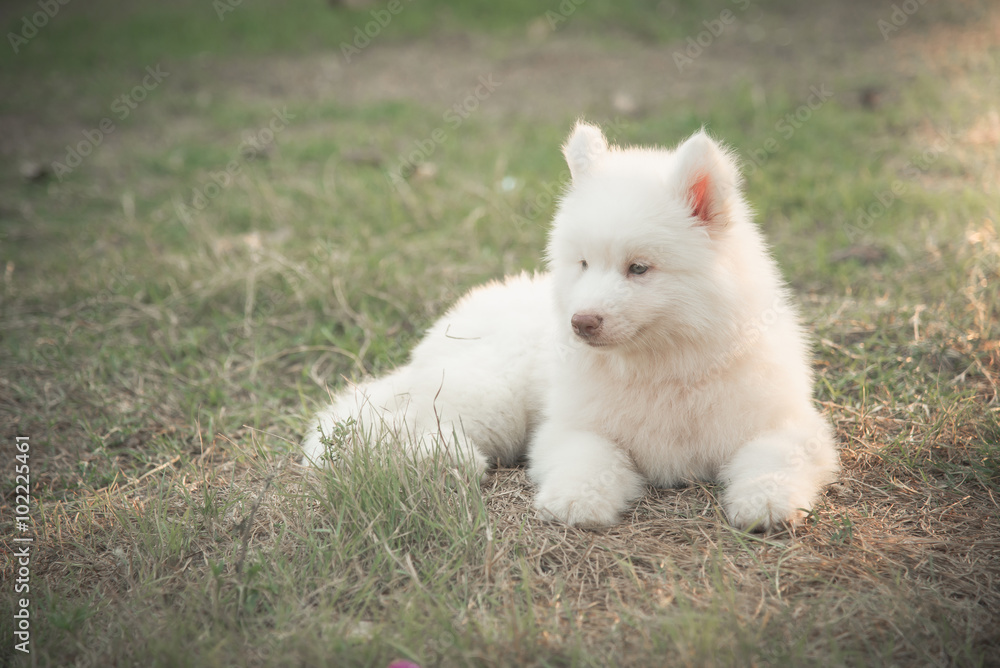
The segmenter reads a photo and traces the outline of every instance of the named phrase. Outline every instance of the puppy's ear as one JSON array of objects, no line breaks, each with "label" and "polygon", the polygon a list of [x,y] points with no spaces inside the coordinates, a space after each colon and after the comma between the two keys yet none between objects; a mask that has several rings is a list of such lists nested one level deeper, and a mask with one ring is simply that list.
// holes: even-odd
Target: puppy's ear
[{"label": "puppy's ear", "polygon": [[579,121],[563,147],[563,152],[573,179],[576,180],[588,172],[596,161],[608,151],[607,141],[600,129],[583,121]]},{"label": "puppy's ear", "polygon": [[730,221],[734,202],[738,200],[740,177],[734,161],[727,151],[707,135],[704,130],[700,130],[685,141],[676,149],[677,171],[674,183],[679,190],[678,194],[686,201],[698,225],[707,227],[710,233],[722,231]]}]

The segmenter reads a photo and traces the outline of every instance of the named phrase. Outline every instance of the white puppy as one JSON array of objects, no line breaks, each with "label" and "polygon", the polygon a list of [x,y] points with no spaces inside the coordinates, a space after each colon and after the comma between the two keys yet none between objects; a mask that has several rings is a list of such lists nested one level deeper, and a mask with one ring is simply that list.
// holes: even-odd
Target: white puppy
[{"label": "white puppy", "polygon": [[418,453],[444,448],[482,472],[491,460],[511,463],[528,450],[530,478],[537,484],[536,506],[543,516],[581,526],[612,525],[647,484],[673,486],[695,480],[719,480],[725,485],[723,508],[736,527],[763,529],[799,521],[839,468],[831,428],[813,407],[809,351],[776,267],[744,201],[734,160],[702,131],[674,150],[609,147],[599,129],[580,123],[563,148],[573,179],[553,222],[548,248],[549,275],[514,277],[473,290],[431,329],[406,365],[386,377],[347,389],[318,419],[303,444],[307,461],[318,462],[330,448],[347,448],[389,440]]}]

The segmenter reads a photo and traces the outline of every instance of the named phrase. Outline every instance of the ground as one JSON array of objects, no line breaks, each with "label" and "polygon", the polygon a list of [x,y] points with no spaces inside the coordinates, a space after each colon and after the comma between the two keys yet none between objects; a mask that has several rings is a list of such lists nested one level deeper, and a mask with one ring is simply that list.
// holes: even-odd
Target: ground
[{"label": "ground", "polygon": [[[387,3],[166,3],[137,9],[106,1],[63,5],[24,43],[10,43],[42,5],[12,2],[0,10],[10,48],[0,72],[0,450],[5,468],[0,663],[20,665],[384,665],[399,657],[430,665],[996,665],[1000,650],[1000,400],[1000,239],[1000,10],[992,3],[685,3],[586,3],[405,3],[387,24],[368,29]],[[318,476],[297,466],[294,451],[308,415],[346,380],[401,364],[424,328],[467,288],[509,272],[538,268],[554,197],[565,178],[559,145],[578,116],[599,123],[616,142],[672,145],[703,125],[742,156],[748,196],[814,337],[817,401],[837,429],[844,471],[802,528],[750,536],[727,526],[713,485],[649,491],[616,528],[600,531],[570,529],[536,519],[523,468],[497,470],[479,487],[443,465],[427,469],[385,453]],[[16,465],[30,468],[28,528],[19,531]],[[15,648],[21,597],[29,598],[30,656]],[[27,577],[20,572],[18,538],[33,537]]]}]

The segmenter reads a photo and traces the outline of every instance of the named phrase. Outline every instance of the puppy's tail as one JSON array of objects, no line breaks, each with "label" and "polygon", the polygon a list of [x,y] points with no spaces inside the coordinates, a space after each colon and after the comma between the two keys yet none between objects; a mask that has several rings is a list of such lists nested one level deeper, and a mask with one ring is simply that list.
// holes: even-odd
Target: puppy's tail
[{"label": "puppy's tail", "polygon": [[379,439],[406,429],[404,425],[408,395],[395,392],[398,382],[398,373],[375,380],[347,387],[337,396],[332,404],[318,413],[311,423],[302,444],[302,465],[325,466],[337,459],[340,453],[359,447],[369,446]]}]

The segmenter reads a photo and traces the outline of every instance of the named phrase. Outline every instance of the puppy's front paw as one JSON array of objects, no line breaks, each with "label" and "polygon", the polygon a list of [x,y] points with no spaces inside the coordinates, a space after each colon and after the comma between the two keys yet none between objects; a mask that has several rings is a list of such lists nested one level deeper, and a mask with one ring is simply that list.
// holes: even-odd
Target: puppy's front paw
[{"label": "puppy's front paw", "polygon": [[534,505],[543,519],[562,522],[572,526],[596,528],[609,526],[618,522],[622,508],[607,498],[594,493],[576,495],[549,488],[540,490],[536,497]]},{"label": "puppy's front paw", "polygon": [[544,519],[560,521],[572,526],[587,527],[604,527],[617,523],[630,502],[641,494],[642,482],[639,476],[624,466],[610,468],[599,475],[582,480],[572,476],[560,477],[548,480],[540,484],[534,505]]},{"label": "puppy's front paw", "polygon": [[643,479],[635,470],[629,455],[607,439],[595,433],[576,430],[565,430],[551,423],[542,427],[534,442],[529,470],[532,479],[538,486],[535,505],[543,518],[583,527],[601,527],[615,524],[631,501],[642,494]]},{"label": "puppy's front paw", "polygon": [[773,473],[750,480],[742,480],[731,484],[724,494],[723,505],[730,522],[737,528],[746,531],[768,531],[772,529],[800,524],[811,507],[810,495],[803,494],[787,481],[783,473]]}]

